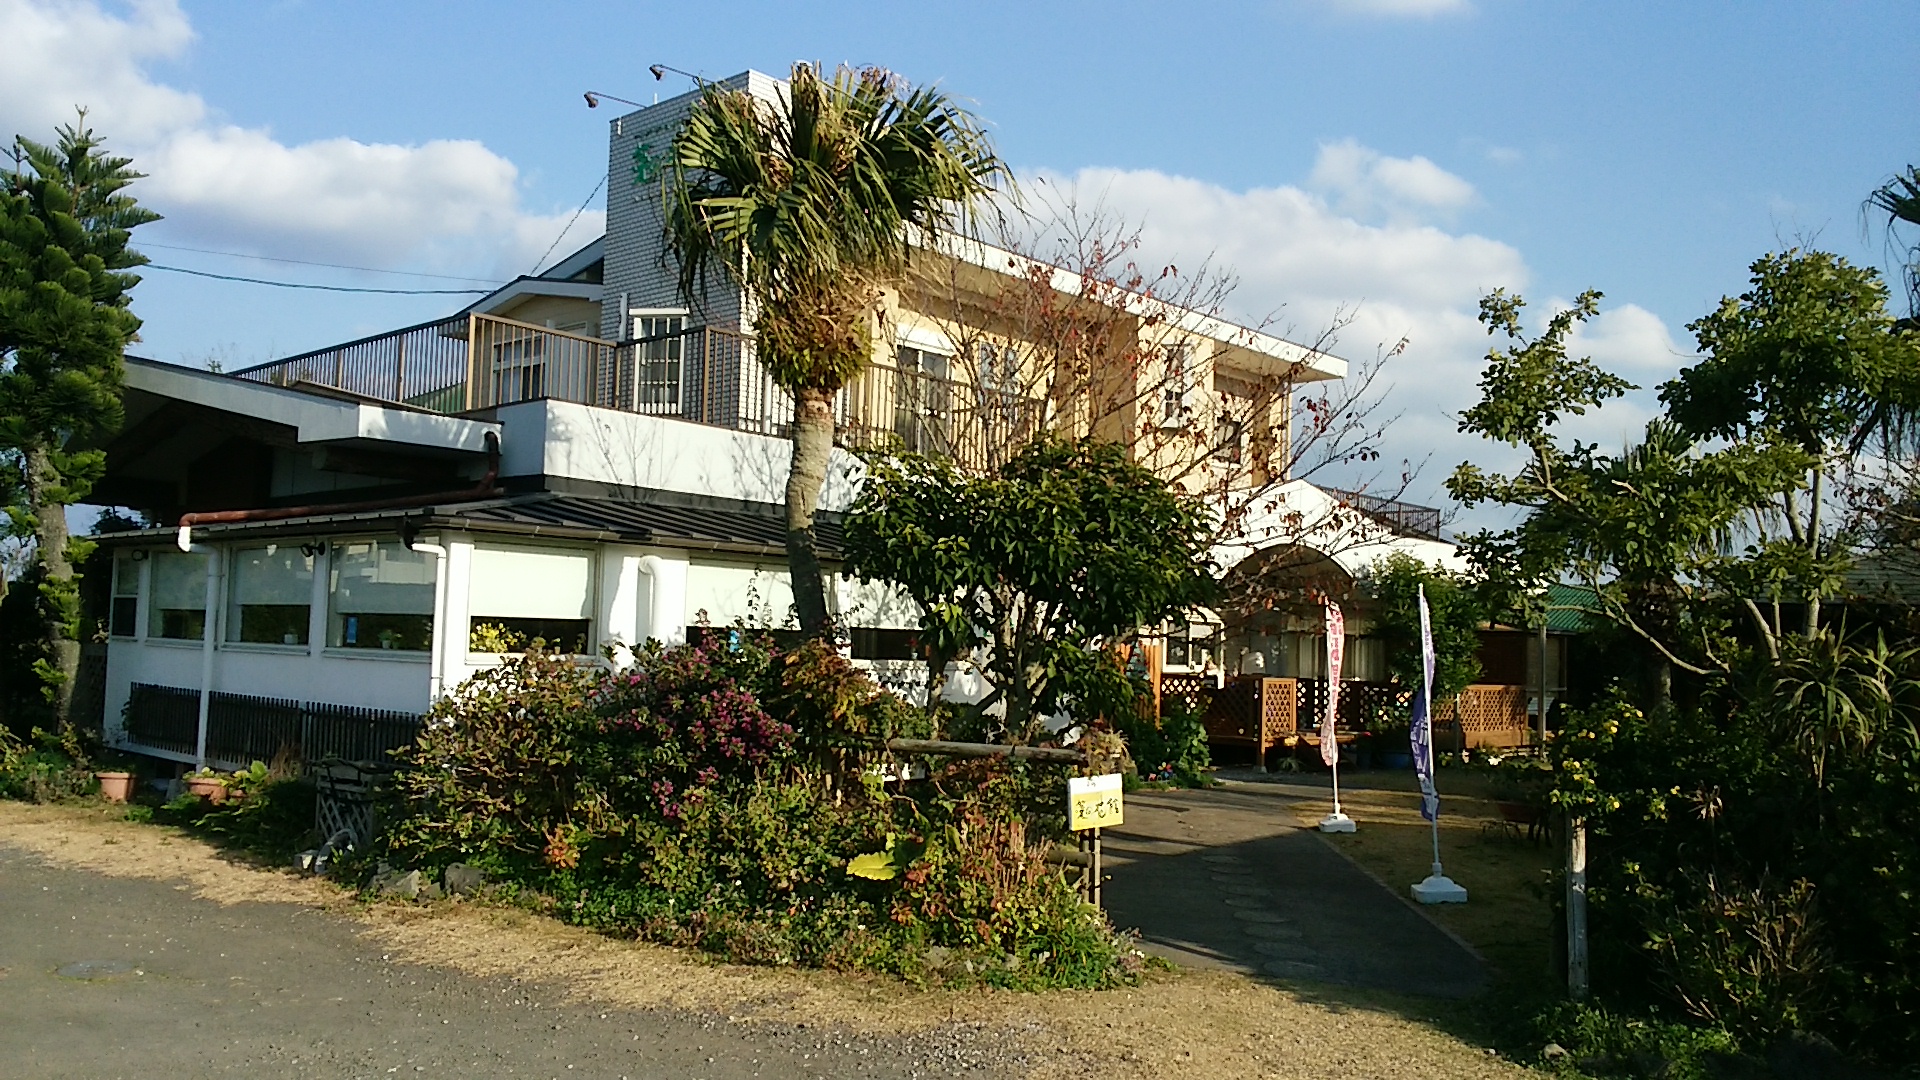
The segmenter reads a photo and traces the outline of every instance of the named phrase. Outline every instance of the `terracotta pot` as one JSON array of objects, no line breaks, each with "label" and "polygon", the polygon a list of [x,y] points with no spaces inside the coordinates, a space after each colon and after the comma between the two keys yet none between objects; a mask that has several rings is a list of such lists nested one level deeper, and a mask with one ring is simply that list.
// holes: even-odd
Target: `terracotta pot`
[{"label": "terracotta pot", "polygon": [[126,803],[130,798],[134,788],[134,774],[126,771],[102,771],[95,774],[100,784],[102,796],[108,801],[114,803]]},{"label": "terracotta pot", "polygon": [[216,805],[227,801],[228,790],[223,780],[216,777],[192,777],[186,779],[185,784],[190,793],[203,798]]}]

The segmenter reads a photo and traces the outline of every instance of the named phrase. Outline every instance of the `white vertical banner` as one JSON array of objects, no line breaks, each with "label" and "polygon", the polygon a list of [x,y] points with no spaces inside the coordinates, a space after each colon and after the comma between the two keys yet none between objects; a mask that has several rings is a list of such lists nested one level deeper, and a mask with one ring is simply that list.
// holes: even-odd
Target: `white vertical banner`
[{"label": "white vertical banner", "polygon": [[1318,824],[1322,832],[1355,832],[1356,825],[1342,810],[1339,797],[1339,771],[1338,716],[1345,641],[1344,616],[1338,604],[1328,601],[1324,609],[1327,656],[1327,670],[1325,711],[1320,721],[1319,734],[1322,759],[1332,770],[1333,812]]},{"label": "white vertical banner", "polygon": [[1320,727],[1322,761],[1331,767],[1337,765],[1339,755],[1337,739],[1337,730],[1344,649],[1344,615],[1338,604],[1329,601],[1324,608],[1327,658],[1327,688],[1325,710]]}]

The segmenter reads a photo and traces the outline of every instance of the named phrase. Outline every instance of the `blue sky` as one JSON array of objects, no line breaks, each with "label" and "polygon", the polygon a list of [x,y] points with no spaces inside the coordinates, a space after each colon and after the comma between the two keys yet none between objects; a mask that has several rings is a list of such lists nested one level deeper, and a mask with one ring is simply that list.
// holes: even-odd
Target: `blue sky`
[{"label": "blue sky", "polygon": [[[1685,362],[1685,323],[1743,284],[1746,263],[1767,250],[1808,239],[1861,262],[1888,263],[1884,234],[1860,207],[1870,189],[1920,154],[1920,6],[1907,2],[1574,3],[1557,0],[1268,0],[1256,3],[691,4],[105,3],[0,0],[0,39],[15,43],[0,74],[0,125],[35,136],[86,101],[100,129],[154,175],[140,189],[169,219],[139,234],[152,243],[497,280],[526,270],[561,230],[604,170],[606,111],[584,108],[587,88],[643,101],[688,87],[677,75],[655,84],[648,63],[719,77],[752,67],[779,74],[795,58],[882,64],[973,101],[1010,163],[1142,223],[1151,257],[1190,265],[1212,253],[1242,278],[1232,306],[1311,333],[1341,307],[1359,309],[1337,350],[1358,359],[1404,334],[1411,345],[1393,364],[1391,456],[1433,457],[1411,494],[1431,497],[1454,462],[1491,454],[1453,434],[1452,414],[1469,403],[1484,340],[1472,320],[1475,298],[1493,286],[1519,288],[1541,308],[1591,286],[1607,292],[1606,313],[1581,342],[1598,359],[1649,385]],[[136,294],[147,356],[233,366],[431,317],[460,298],[328,296],[153,273]],[[375,287],[457,287],[461,284],[148,248],[156,262],[242,275]],[[1586,423],[1588,436],[1617,443],[1645,418],[1645,395]],[[596,204],[566,243],[591,238]]]}]

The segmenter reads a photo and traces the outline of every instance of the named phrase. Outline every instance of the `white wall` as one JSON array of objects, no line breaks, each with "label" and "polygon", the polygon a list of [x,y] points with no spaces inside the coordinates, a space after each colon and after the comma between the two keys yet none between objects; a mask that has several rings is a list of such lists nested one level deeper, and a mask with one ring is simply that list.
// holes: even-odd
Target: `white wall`
[{"label": "white wall", "polygon": [[[644,415],[550,400],[539,400],[504,406],[496,412],[502,427],[502,474],[508,476],[546,475],[781,506],[792,453],[790,441],[677,419]],[[852,505],[859,468],[857,460],[836,448],[820,508],[839,512]]]}]

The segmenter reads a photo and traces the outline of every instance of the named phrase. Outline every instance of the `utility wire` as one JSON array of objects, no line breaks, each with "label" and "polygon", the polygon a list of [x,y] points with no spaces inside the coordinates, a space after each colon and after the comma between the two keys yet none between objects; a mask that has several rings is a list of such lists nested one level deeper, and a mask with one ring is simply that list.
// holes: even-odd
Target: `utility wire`
[{"label": "utility wire", "polygon": [[540,267],[553,252],[561,241],[571,230],[573,226],[598,194],[606,181],[606,174],[602,174],[592,191],[549,247],[528,273],[530,277],[536,275]]},{"label": "utility wire", "polygon": [[299,265],[368,272],[391,275],[473,282],[497,285],[502,284],[495,279],[417,272],[397,271],[344,264],[339,264],[259,255],[141,241],[138,248],[153,248]]},{"label": "utility wire", "polygon": [[206,278],[286,288],[348,293],[400,295],[479,295],[495,291],[490,289],[393,289],[337,286],[307,283],[295,283],[221,274],[151,263],[146,263],[145,268],[179,273]]}]

